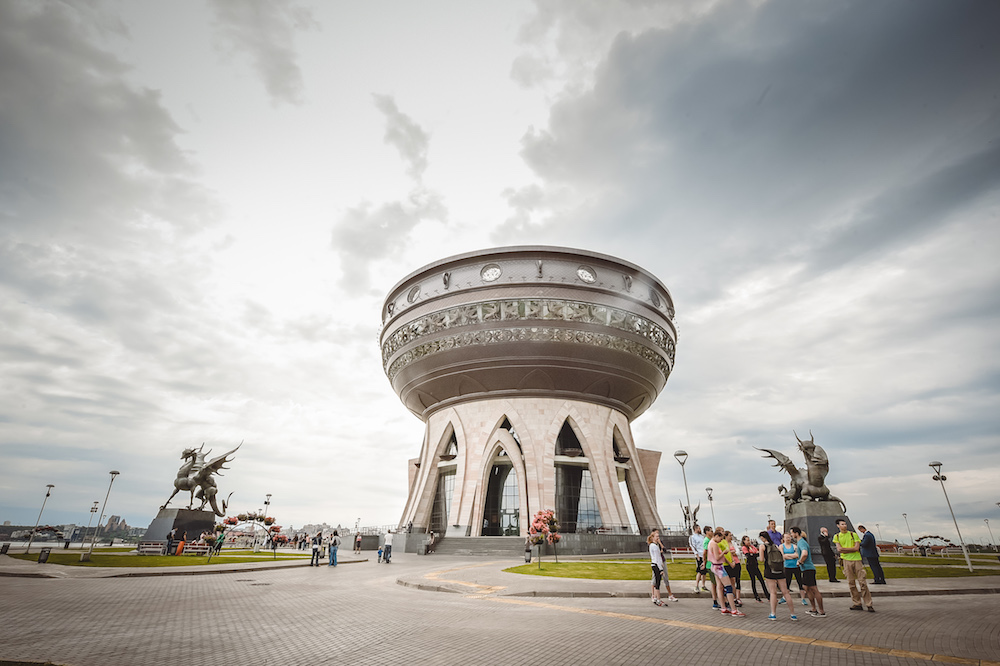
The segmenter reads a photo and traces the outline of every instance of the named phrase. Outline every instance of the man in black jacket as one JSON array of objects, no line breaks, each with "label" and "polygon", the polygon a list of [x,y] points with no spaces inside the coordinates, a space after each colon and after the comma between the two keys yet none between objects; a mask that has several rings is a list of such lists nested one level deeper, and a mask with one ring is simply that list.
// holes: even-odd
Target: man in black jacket
[{"label": "man in black jacket", "polygon": [[822,555],[826,564],[828,574],[829,582],[840,582],[837,578],[836,574],[837,570],[837,558],[830,544],[830,538],[826,527],[821,527],[818,539],[820,546]]}]

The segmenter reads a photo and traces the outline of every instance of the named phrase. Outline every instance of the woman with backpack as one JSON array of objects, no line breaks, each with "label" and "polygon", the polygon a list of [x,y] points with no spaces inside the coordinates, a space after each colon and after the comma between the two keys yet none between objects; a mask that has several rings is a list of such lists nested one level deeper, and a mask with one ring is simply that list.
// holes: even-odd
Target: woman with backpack
[{"label": "woman with backpack", "polygon": [[757,602],[762,602],[757,590],[757,581],[759,580],[762,591],[767,595],[767,587],[764,579],[760,571],[758,561],[759,551],[747,534],[742,538],[741,551],[744,556],[747,571],[750,577],[754,597]]},{"label": "woman with backpack", "polygon": [[769,620],[775,621],[778,602],[778,592],[779,588],[791,613],[790,619],[794,621],[798,619],[794,612],[794,606],[790,601],[790,594],[785,580],[784,565],[784,558],[781,548],[772,542],[771,538],[766,531],[761,531],[759,534],[763,556],[764,572],[764,577],[770,597],[770,611]]}]

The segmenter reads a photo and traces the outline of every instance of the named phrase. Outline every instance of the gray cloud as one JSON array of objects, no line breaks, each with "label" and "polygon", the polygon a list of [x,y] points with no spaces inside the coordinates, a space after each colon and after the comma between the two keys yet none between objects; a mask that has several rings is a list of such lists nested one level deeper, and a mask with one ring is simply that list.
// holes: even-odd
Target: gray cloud
[{"label": "gray cloud", "polygon": [[210,0],[210,5],[215,15],[219,42],[226,49],[246,53],[274,103],[300,104],[303,98],[304,84],[294,44],[296,31],[319,28],[310,10],[297,6],[294,2],[282,0],[250,0],[243,2],[229,2],[225,0]]},{"label": "gray cloud", "polygon": [[392,257],[407,245],[410,234],[417,225],[425,221],[446,222],[448,213],[440,196],[418,187],[404,200],[394,201],[375,206],[366,202],[348,210],[335,225],[332,234],[332,246],[340,258],[342,274],[341,283],[360,290],[368,289],[370,282],[370,267],[373,262]]},{"label": "gray cloud", "polygon": [[429,134],[407,115],[400,111],[395,101],[390,95],[373,95],[376,108],[384,114],[386,119],[386,126],[384,138],[385,143],[395,147],[407,165],[407,173],[410,177],[419,182],[427,166],[427,155],[429,147]]}]

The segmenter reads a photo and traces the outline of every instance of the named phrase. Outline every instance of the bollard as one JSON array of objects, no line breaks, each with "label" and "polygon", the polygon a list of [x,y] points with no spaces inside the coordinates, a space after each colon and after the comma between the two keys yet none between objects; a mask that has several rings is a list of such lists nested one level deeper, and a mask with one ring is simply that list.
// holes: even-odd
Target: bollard
[{"label": "bollard", "polygon": [[52,548],[42,548],[39,553],[38,563],[46,563],[49,557]]}]

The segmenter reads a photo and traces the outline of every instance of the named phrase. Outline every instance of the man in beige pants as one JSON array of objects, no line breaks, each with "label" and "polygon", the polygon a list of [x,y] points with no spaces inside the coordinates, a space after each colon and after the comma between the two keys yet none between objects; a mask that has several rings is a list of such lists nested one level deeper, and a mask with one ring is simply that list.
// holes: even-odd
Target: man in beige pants
[{"label": "man in beige pants", "polygon": [[853,604],[849,609],[854,610],[863,610],[862,601],[869,612],[875,612],[866,579],[866,573],[860,552],[861,537],[855,532],[848,531],[846,520],[840,519],[835,522],[840,532],[832,537],[843,562],[843,569],[848,581]]}]

